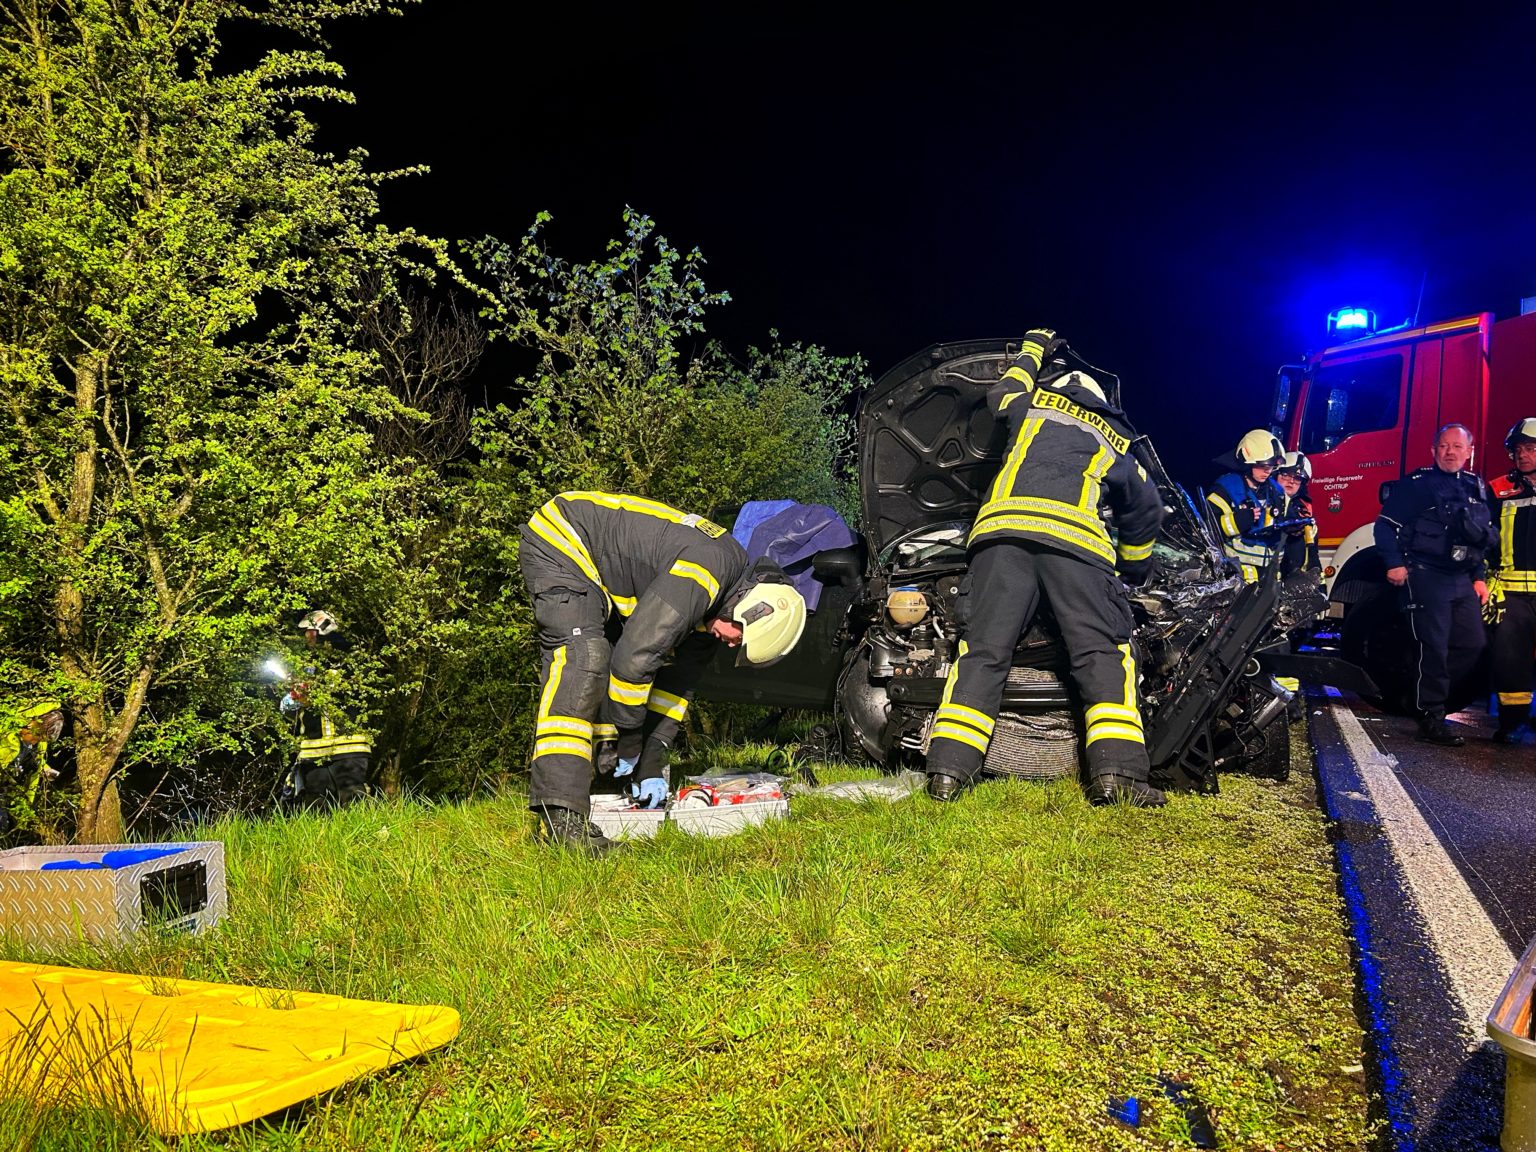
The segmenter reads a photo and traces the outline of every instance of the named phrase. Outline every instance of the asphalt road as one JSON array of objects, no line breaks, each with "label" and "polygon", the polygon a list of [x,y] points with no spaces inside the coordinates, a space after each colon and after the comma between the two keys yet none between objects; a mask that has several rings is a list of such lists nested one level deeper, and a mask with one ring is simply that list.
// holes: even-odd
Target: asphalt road
[{"label": "asphalt road", "polygon": [[1363,1017],[1370,1021],[1391,1146],[1397,1152],[1497,1152],[1503,1116],[1504,1052],[1488,1038],[1483,1023],[1514,967],[1536,934],[1536,746],[1499,746],[1488,739],[1493,723],[1480,707],[1450,718],[1468,726],[1465,748],[1442,748],[1419,742],[1413,720],[1386,714],[1350,695],[1312,687],[1307,702],[1323,801],[1330,816],[1361,977]]}]

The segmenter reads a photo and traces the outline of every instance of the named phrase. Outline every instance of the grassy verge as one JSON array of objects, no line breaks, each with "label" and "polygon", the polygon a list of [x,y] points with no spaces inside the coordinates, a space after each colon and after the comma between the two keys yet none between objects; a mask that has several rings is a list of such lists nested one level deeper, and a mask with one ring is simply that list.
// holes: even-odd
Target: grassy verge
[{"label": "grassy verge", "polygon": [[[796,797],[791,820],[716,841],[668,834],[593,862],[532,843],[529,816],[516,798],[459,807],[373,804],[326,816],[221,824],[198,835],[226,842],[232,916],[207,936],[146,941],[129,951],[74,950],[63,963],[457,1007],[465,1019],[460,1038],[426,1059],[362,1081],[284,1116],[177,1146],[290,1149],[805,1149],[1106,1149],[1190,1146],[1185,1115],[1157,1091],[1159,1074],[1185,1079],[1208,1108],[1224,1148],[1362,1149],[1371,1135],[1346,936],[1310,772],[1302,764],[1285,785],[1229,776],[1218,798],[1177,798],[1162,812],[1089,808],[1075,784],[988,783],[955,805]],[[160,1142],[127,1117],[12,1105],[0,1108],[0,1146],[43,1149],[156,1147]],[[1115,1124],[1105,1109],[1112,1093],[1144,1100],[1140,1129]],[[766,747],[732,752],[736,767],[762,761]],[[860,773],[826,768],[822,779],[848,779]]]}]

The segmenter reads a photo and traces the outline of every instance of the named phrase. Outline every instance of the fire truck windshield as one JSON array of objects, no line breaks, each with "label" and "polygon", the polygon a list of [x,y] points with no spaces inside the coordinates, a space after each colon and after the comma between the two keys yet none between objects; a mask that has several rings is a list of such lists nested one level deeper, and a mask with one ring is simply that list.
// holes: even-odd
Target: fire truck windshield
[{"label": "fire truck windshield", "polygon": [[1393,353],[1339,364],[1325,364],[1316,371],[1307,390],[1299,438],[1299,449],[1308,455],[1333,450],[1347,437],[1360,432],[1392,428],[1398,423],[1403,372],[1403,356]]}]

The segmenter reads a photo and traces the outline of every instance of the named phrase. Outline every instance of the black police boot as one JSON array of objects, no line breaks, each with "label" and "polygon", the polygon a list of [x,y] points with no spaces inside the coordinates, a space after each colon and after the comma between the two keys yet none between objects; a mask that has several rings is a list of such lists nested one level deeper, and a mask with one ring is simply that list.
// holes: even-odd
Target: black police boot
[{"label": "black police boot", "polygon": [[1443,717],[1429,713],[1420,720],[1418,739],[1438,745],[1449,747],[1462,747],[1465,742],[1463,737],[1455,732]]},{"label": "black police boot", "polygon": [[540,821],[541,838],[551,844],[572,848],[594,855],[599,855],[614,847],[614,843],[596,825],[576,811],[560,807],[547,806],[537,809]]},{"label": "black police boot", "polygon": [[1093,777],[1087,791],[1089,802],[1097,807],[1122,801],[1134,807],[1146,808],[1163,806],[1167,800],[1163,792],[1146,782],[1117,774],[1102,774]]},{"label": "black police boot", "polygon": [[939,773],[933,773],[928,775],[927,786],[927,792],[932,799],[943,802],[949,802],[957,800],[964,790],[964,785],[960,780],[950,775]]}]

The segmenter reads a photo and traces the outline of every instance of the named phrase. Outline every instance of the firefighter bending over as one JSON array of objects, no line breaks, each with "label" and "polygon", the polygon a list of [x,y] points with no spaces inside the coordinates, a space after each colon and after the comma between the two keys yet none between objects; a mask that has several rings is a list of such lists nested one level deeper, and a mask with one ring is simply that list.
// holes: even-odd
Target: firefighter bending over
[{"label": "firefighter bending over", "polygon": [[[618,760],[614,775],[632,779],[631,794],[648,807],[661,807],[667,801],[666,762],[696,685],[719,642],[741,649],[736,662],[762,668],[786,656],[800,638],[807,617],[804,599],[777,565],[763,560],[749,568],[746,552],[723,528],[703,518],[639,496],[573,490],[552,498],[521,528],[520,565],[539,629],[541,682],[529,800],[549,840],[597,853],[611,844],[589,819],[594,742],[616,735]],[[623,627],[611,647],[605,629],[612,615]]]},{"label": "firefighter bending over", "polygon": [[[1149,764],[1137,695],[1137,669],[1131,646],[1133,617],[1121,580],[1140,584],[1150,570],[1152,547],[1162,518],[1162,501],[1155,485],[1129,452],[1135,433],[1093,378],[1049,357],[1061,343],[1049,329],[1026,333],[1019,356],[987,397],[990,409],[1007,430],[1009,451],[968,538],[971,617],[936,714],[927,760],[928,792],[935,800],[954,800],[982,769],[1018,639],[1031,622],[1043,594],[1049,601],[1071,660],[1070,671],[1086,709],[1086,754],[1091,802],[1125,800],[1140,807],[1162,805],[1165,796],[1149,784]],[[1098,508],[1106,498],[1115,513],[1119,540],[1113,544]]]},{"label": "firefighter bending over", "polygon": [[1495,569],[1488,581],[1489,598],[1484,611],[1485,618],[1495,625],[1491,640],[1493,687],[1498,699],[1498,723],[1492,738],[1499,744],[1536,744],[1530,725],[1533,672],[1533,652],[1536,648],[1536,418],[1526,418],[1514,424],[1504,442],[1514,465],[1509,473],[1490,482],[1492,510],[1499,534],[1498,547],[1489,555]]}]

